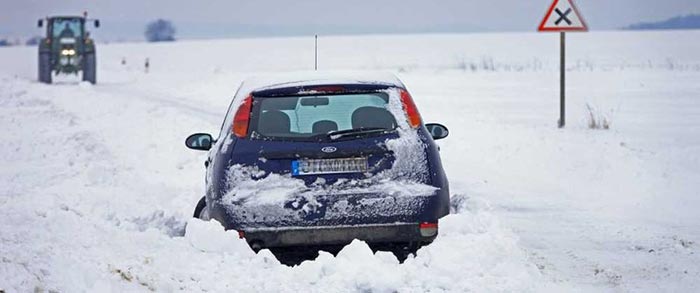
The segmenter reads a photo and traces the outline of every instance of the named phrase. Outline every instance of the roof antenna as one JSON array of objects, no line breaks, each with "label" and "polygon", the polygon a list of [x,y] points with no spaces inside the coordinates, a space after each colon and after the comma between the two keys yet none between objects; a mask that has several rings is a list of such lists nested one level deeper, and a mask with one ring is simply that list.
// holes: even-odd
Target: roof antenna
[{"label": "roof antenna", "polygon": [[314,65],[314,70],[317,70],[318,68],[318,50],[317,46],[318,42],[318,36],[316,33],[315,37],[315,41],[314,54],[315,54],[314,59],[315,64]]}]

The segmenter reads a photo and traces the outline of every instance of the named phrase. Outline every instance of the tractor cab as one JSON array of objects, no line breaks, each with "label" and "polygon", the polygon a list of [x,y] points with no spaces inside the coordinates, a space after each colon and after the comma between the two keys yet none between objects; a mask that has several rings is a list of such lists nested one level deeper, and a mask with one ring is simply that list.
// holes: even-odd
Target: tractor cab
[{"label": "tractor cab", "polygon": [[[46,27],[46,34],[39,45],[39,81],[46,83],[51,83],[52,75],[65,74],[77,74],[82,71],[83,81],[88,81],[94,84],[96,81],[96,75],[95,44],[86,28],[86,23],[90,21],[85,14],[84,16],[57,16],[40,19],[37,23],[39,27]],[[93,20],[95,27],[99,27],[100,23],[97,19]]]}]

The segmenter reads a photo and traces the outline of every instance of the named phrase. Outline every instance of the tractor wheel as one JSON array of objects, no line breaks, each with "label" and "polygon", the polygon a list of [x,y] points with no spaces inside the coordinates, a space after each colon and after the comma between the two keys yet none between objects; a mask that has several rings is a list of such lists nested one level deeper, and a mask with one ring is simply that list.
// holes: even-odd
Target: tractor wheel
[{"label": "tractor wheel", "polygon": [[50,54],[46,53],[39,53],[38,72],[38,80],[43,83],[50,84],[52,83],[52,71],[50,58]]},{"label": "tractor wheel", "polygon": [[96,82],[96,60],[95,53],[89,53],[85,55],[84,54],[82,77],[83,81],[87,81],[93,84],[97,83]]}]

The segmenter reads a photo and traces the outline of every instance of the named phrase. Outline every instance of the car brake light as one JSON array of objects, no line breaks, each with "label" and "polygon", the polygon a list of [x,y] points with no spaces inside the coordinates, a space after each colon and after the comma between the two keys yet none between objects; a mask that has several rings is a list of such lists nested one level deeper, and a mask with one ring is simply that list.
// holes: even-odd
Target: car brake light
[{"label": "car brake light", "polygon": [[345,88],[341,86],[317,86],[319,87],[314,87],[310,89],[313,91],[325,93],[334,93],[341,92],[345,91]]},{"label": "car brake light", "polygon": [[402,89],[400,94],[403,107],[408,119],[409,125],[413,128],[418,128],[421,124],[421,118],[417,108],[410,95],[406,90]]},{"label": "car brake light", "polygon": [[249,123],[252,104],[252,95],[249,95],[238,108],[235,114],[232,127],[232,132],[236,137],[243,138],[247,135]]},{"label": "car brake light", "polygon": [[438,224],[437,222],[433,223],[427,222],[421,222],[419,225],[419,229],[422,237],[428,237],[436,235],[438,231]]}]

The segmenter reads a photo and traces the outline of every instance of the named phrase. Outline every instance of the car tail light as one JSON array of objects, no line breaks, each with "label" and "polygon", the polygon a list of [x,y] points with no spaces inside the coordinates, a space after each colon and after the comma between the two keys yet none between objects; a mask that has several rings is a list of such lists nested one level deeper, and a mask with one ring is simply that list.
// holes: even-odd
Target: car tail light
[{"label": "car tail light", "polygon": [[238,235],[239,239],[244,239],[245,237],[245,232],[242,230],[238,230],[237,233],[238,231]]},{"label": "car tail light", "polygon": [[232,127],[232,132],[236,137],[243,138],[247,135],[249,123],[252,104],[252,95],[249,95],[238,108],[235,114]]},{"label": "car tail light", "polygon": [[418,128],[421,124],[421,118],[417,108],[410,95],[406,90],[402,89],[401,92],[401,100],[403,107],[408,119],[409,125],[413,128]]},{"label": "car tail light", "polygon": [[419,228],[421,235],[421,236],[426,237],[434,236],[437,234],[438,230],[438,224],[437,222],[433,223],[427,222],[422,222],[419,224]]}]

